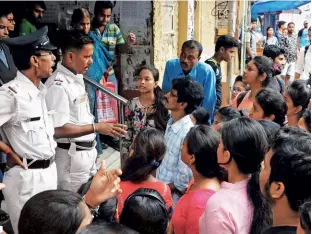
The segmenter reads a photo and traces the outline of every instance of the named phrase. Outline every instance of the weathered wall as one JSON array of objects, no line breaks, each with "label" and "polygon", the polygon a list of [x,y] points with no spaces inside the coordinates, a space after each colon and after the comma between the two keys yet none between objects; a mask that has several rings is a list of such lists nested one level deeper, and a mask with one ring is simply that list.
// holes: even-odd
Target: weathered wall
[{"label": "weathered wall", "polygon": [[[153,50],[154,56],[154,66],[159,70],[160,74],[160,79],[159,83],[161,86],[165,65],[167,60],[177,57],[178,52],[177,47],[178,49],[178,1],[169,1],[153,0],[153,38],[154,52]],[[172,20],[169,19],[170,15],[167,14],[166,7],[168,10],[168,6],[172,6]],[[166,27],[168,23],[172,23],[172,32],[167,31],[168,27]]]},{"label": "weathered wall", "polygon": [[199,0],[197,2],[197,6],[195,12],[195,39],[199,41],[203,46],[203,50],[202,59],[204,60],[208,58],[213,55],[214,51],[214,47],[215,31],[215,18],[211,13],[213,9],[215,6],[215,1]]}]

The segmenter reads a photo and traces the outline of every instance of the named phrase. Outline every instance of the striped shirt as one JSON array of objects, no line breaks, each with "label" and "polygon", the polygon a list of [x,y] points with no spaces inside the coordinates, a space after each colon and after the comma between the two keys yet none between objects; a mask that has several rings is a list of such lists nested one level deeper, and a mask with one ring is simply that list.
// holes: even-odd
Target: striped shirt
[{"label": "striped shirt", "polygon": [[123,37],[119,28],[116,24],[112,23],[108,23],[110,24],[107,24],[103,33],[103,34],[97,29],[95,29],[95,32],[97,36],[98,36],[102,43],[112,56],[114,58],[115,58],[115,54],[116,46],[117,45],[125,44]]},{"label": "striped shirt", "polygon": [[182,161],[181,156],[181,147],[183,143],[185,137],[191,128],[194,126],[189,115],[188,115],[173,123],[173,121],[171,118],[168,122],[165,134],[165,139],[167,147],[167,150],[161,164],[157,170],[156,175],[157,178],[167,184],[173,184],[181,192],[185,192],[187,188],[189,183],[193,176],[191,169]]}]

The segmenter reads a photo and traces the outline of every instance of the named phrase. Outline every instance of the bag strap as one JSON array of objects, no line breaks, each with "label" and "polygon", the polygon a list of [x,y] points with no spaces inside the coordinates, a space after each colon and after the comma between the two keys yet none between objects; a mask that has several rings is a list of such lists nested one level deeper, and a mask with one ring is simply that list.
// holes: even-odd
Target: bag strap
[{"label": "bag strap", "polygon": [[107,83],[108,75],[109,77],[109,73],[113,68],[113,60],[112,62],[111,60],[110,65],[106,70],[104,73],[104,78]]}]

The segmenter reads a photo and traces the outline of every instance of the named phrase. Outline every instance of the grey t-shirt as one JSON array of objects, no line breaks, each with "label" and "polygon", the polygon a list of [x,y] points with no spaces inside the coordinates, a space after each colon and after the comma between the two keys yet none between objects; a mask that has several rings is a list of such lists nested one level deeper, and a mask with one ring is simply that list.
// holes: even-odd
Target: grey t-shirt
[{"label": "grey t-shirt", "polygon": [[256,56],[257,52],[256,54],[256,35],[255,37],[254,33],[250,32],[247,32],[246,35],[246,42],[250,42],[251,50],[254,56]]}]

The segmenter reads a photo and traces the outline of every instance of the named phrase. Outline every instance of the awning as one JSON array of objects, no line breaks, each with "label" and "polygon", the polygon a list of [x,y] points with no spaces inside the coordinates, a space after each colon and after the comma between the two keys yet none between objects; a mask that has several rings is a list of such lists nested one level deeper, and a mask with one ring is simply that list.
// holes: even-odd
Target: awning
[{"label": "awning", "polygon": [[271,12],[276,12],[286,10],[295,9],[303,5],[307,4],[311,2],[311,0],[297,0],[293,1],[287,0],[289,1],[281,0],[259,0],[252,6],[251,10],[251,14],[252,18],[257,18],[259,14]]}]

